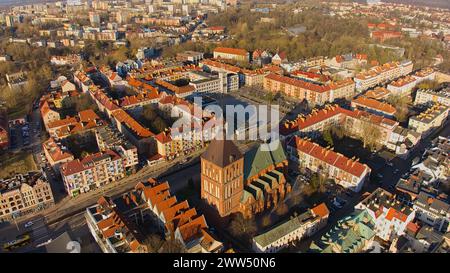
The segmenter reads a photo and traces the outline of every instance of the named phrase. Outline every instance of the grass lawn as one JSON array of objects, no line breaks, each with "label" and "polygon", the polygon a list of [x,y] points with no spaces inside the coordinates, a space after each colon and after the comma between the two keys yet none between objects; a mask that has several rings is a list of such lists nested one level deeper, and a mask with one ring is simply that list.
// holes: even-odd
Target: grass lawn
[{"label": "grass lawn", "polygon": [[23,173],[34,170],[38,170],[32,154],[24,152],[20,152],[18,153],[7,153],[0,155],[0,178],[4,178],[19,173]]}]

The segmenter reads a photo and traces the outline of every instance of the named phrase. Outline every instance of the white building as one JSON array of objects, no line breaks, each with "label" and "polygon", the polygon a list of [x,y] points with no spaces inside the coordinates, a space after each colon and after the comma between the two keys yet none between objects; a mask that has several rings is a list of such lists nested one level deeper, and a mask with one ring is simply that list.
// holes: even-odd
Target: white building
[{"label": "white building", "polygon": [[291,217],[291,219],[283,223],[272,228],[266,232],[254,237],[252,247],[255,252],[262,253],[272,253],[277,252],[287,246],[291,243],[302,240],[304,238],[309,237],[314,234],[326,225],[328,219],[329,213],[328,209],[324,203],[323,203],[315,207],[300,215],[295,215]]},{"label": "white building", "polygon": [[390,241],[399,236],[404,235],[408,223],[414,220],[415,212],[409,207],[405,206],[400,202],[395,199],[394,195],[381,188],[379,188],[354,207],[357,209],[366,210],[373,220],[375,224],[374,230],[379,238],[385,241]]}]

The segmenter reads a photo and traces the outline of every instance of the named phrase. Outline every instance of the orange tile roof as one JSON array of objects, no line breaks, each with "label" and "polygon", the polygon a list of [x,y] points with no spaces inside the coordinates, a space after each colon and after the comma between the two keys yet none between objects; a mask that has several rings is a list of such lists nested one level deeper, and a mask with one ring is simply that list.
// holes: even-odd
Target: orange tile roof
[{"label": "orange tile roof", "polygon": [[367,108],[373,109],[390,115],[394,115],[396,112],[396,108],[387,103],[381,102],[374,99],[368,98],[361,96],[357,98],[352,100],[352,104],[354,104]]},{"label": "orange tile roof", "polygon": [[64,151],[56,144],[55,140],[51,137],[49,139],[42,144],[44,149],[48,152],[51,157],[53,161],[57,162],[65,159],[72,158],[73,158],[73,156],[70,152]]},{"label": "orange tile roof", "polygon": [[348,158],[343,155],[322,147],[317,144],[305,139],[295,136],[291,142],[290,141],[288,145],[295,148],[300,151],[328,164],[340,169],[352,175],[357,177],[361,177],[366,170],[370,170],[368,166],[357,161]]},{"label": "orange tile roof", "polygon": [[249,54],[245,49],[235,48],[222,47],[218,47],[214,49],[214,52],[229,54],[239,55],[243,56],[247,56],[247,54]]},{"label": "orange tile roof", "polygon": [[130,129],[138,136],[144,138],[154,136],[154,135],[151,131],[144,127],[140,124],[127,113],[123,110],[121,109],[117,109],[119,110],[116,110],[112,113],[113,117],[117,119],[119,122],[124,124]]},{"label": "orange tile roof", "polygon": [[369,98],[375,99],[377,100],[386,98],[390,95],[390,91],[388,89],[380,87],[378,87],[372,90],[367,91],[364,95]]},{"label": "orange tile roof", "polygon": [[403,222],[406,222],[408,216],[403,213],[398,211],[391,207],[388,212],[386,216],[386,218],[388,221],[392,221],[393,218],[395,218]]},{"label": "orange tile roof", "polygon": [[330,86],[324,86],[305,81],[280,75],[272,73],[266,75],[265,78],[271,80],[284,83],[293,86],[308,90],[315,92],[322,93],[327,92],[331,90]]},{"label": "orange tile roof", "polygon": [[320,217],[325,218],[323,217],[328,217],[329,213],[329,211],[325,203],[322,203],[317,206],[311,209],[314,214]]}]

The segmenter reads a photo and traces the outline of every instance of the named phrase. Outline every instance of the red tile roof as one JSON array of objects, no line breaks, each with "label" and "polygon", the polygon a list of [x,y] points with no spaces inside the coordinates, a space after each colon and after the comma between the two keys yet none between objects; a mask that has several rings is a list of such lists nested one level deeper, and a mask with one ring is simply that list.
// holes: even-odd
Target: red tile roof
[{"label": "red tile roof", "polygon": [[350,159],[340,154],[328,149],[324,148],[317,144],[305,139],[295,136],[293,140],[287,144],[292,147],[319,160],[342,170],[354,176],[359,177],[363,175],[365,171],[370,168],[366,165],[361,163],[355,160]]},{"label": "red tile roof", "polygon": [[391,115],[395,115],[396,111],[395,107],[391,106],[390,104],[378,101],[374,99],[367,98],[362,96],[352,100],[352,105],[355,104],[363,107],[368,108],[385,113]]},{"label": "red tile roof", "polygon": [[284,83],[289,85],[294,86],[308,90],[320,93],[322,93],[330,91],[332,89],[328,86],[324,86],[301,80],[284,76],[272,73],[271,73],[267,75],[266,74],[265,78],[271,80]]},{"label": "red tile roof", "polygon": [[112,160],[110,161],[120,160],[121,158],[117,153],[111,150],[108,150],[104,152],[101,152],[89,155],[82,159],[78,159],[65,163],[61,165],[61,171],[64,176],[66,176],[74,174],[94,167],[94,163],[93,165],[92,162],[102,157],[108,157]]},{"label": "red tile roof", "polygon": [[122,109],[118,109],[113,112],[113,117],[119,122],[124,124],[138,136],[142,138],[150,137],[155,135],[151,132],[151,131],[144,127],[140,124],[138,122]]},{"label": "red tile roof", "polygon": [[248,52],[244,49],[236,48],[220,47],[218,47],[214,49],[214,52],[229,54],[239,55],[243,56],[247,56]]}]

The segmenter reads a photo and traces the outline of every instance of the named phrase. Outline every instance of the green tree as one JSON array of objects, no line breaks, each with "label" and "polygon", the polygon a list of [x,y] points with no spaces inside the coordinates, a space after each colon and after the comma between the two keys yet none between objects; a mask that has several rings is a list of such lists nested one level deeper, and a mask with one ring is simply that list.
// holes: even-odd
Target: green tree
[{"label": "green tree", "polygon": [[323,139],[328,143],[326,144],[332,147],[334,146],[333,137],[331,131],[331,129],[327,128],[329,129],[324,130],[323,135]]}]

